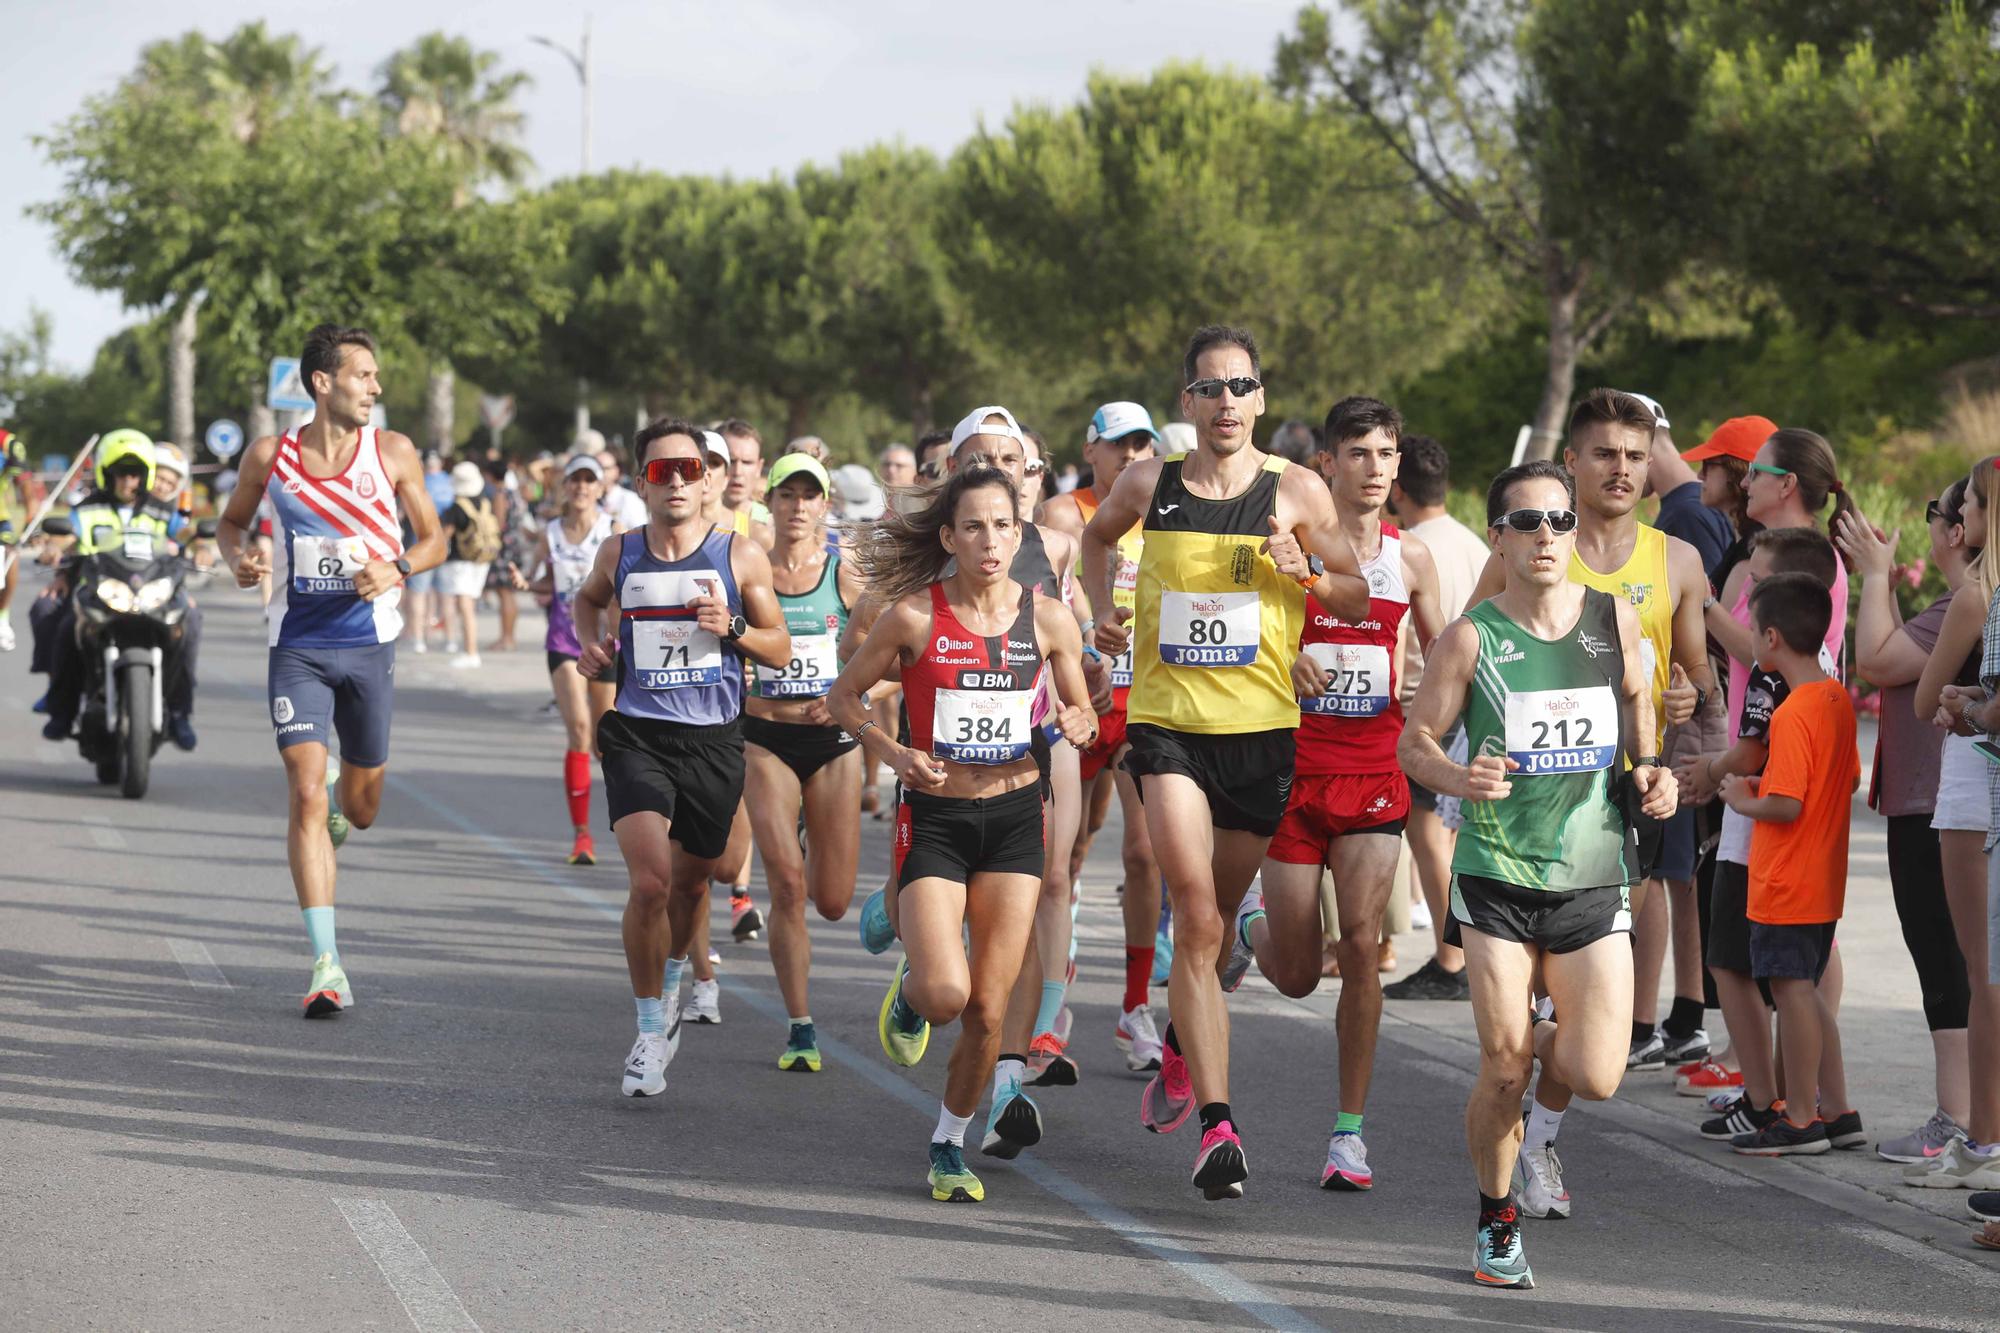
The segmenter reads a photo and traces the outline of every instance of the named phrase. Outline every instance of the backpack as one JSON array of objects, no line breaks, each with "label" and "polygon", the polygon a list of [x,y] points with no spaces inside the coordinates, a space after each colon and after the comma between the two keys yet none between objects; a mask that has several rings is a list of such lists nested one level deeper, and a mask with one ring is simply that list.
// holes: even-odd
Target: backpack
[{"label": "backpack", "polygon": [[500,555],[502,548],[501,531],[491,503],[482,497],[475,502],[461,499],[456,503],[471,521],[453,536],[454,558],[473,563],[490,563]]}]

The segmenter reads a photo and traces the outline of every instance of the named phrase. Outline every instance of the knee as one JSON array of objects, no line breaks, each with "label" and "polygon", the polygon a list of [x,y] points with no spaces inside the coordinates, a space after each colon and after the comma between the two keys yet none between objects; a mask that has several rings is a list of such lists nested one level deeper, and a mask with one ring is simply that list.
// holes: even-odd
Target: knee
[{"label": "knee", "polygon": [[772,867],[767,863],[767,881],[772,910],[789,915],[803,916],[805,893],[802,875],[793,869]]},{"label": "knee", "polygon": [[629,867],[629,901],[632,906],[648,914],[664,911],[669,900],[671,888],[668,877],[661,868],[632,863]]},{"label": "knee", "polygon": [[851,898],[832,895],[813,898],[814,908],[822,919],[831,922],[837,922],[845,917]]},{"label": "knee", "polygon": [[1623,1065],[1614,1066],[1607,1064],[1599,1069],[1585,1069],[1573,1075],[1565,1069],[1563,1081],[1578,1098],[1591,1101],[1605,1101],[1615,1095],[1622,1079]]},{"label": "knee", "polygon": [[1173,921],[1176,958],[1184,956],[1193,959],[1212,960],[1221,949],[1224,932],[1223,923],[1212,905],[1176,910]]},{"label": "knee", "polygon": [[1352,930],[1343,922],[1341,937],[1336,946],[1344,987],[1361,978],[1376,976],[1380,945],[1380,923],[1378,919],[1372,923],[1356,923]]},{"label": "knee", "polygon": [[1481,1066],[1478,1078],[1483,1091],[1496,1098],[1512,1097],[1517,1100],[1525,1093],[1532,1073],[1533,1061],[1531,1048],[1525,1045],[1501,1047],[1482,1045]]},{"label": "knee", "polygon": [[371,828],[377,817],[379,810],[379,802],[367,802],[357,801],[351,809],[343,811],[353,829],[364,830]]},{"label": "knee", "polygon": [[1282,994],[1289,998],[1301,999],[1314,993],[1321,978],[1318,959],[1308,960],[1288,960],[1288,965],[1278,966],[1264,972],[1265,978]]},{"label": "knee", "polygon": [[327,811],[327,790],[323,779],[295,778],[291,784],[290,802],[293,813],[303,820],[324,819]]},{"label": "knee", "polygon": [[1006,1005],[1004,997],[997,1002],[981,997],[966,1000],[958,1017],[965,1035],[976,1040],[981,1040],[997,1035],[1004,1017]]},{"label": "knee", "polygon": [[971,1030],[968,982],[961,980],[926,983],[920,978],[912,978],[906,984],[908,1001],[929,1023],[941,1025],[963,1017],[966,1021],[967,1031]]}]

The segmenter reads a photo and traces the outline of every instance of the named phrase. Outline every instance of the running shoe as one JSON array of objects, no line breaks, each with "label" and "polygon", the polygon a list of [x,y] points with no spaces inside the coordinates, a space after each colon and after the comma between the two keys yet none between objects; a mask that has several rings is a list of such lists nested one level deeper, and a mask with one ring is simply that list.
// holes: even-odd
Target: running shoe
[{"label": "running shoe", "polygon": [[678,1021],[673,1026],[673,1038],[663,1034],[639,1033],[625,1064],[621,1086],[622,1095],[629,1097],[657,1096],[665,1090],[664,1070],[671,1061],[677,1045]]},{"label": "running shoe", "polygon": [[886,951],[895,940],[895,931],[886,906],[886,888],[878,888],[865,901],[859,916],[859,928],[861,943],[870,954],[878,955]]},{"label": "running shoe", "polygon": [[981,1148],[982,1154],[1010,1160],[1041,1140],[1043,1128],[1038,1105],[1023,1091],[1019,1077],[1010,1077],[996,1090]]},{"label": "running shoe", "polygon": [[328,800],[328,812],[326,826],[332,846],[337,849],[343,845],[351,829],[350,822],[340,810],[338,800],[338,786],[340,771],[338,763],[329,763],[326,780]]},{"label": "running shoe", "polygon": [[722,966],[723,960],[718,951],[711,944],[707,951],[707,961],[712,966]]},{"label": "running shoe", "polygon": [[1987,1222],[2000,1222],[2000,1191],[1984,1191],[1971,1194],[1967,1199],[1968,1212],[1977,1219]]},{"label": "running shoe", "polygon": [[2000,1147],[1987,1154],[1973,1153],[1967,1138],[1954,1139],[1932,1162],[1904,1167],[1903,1184],[1926,1188],[1961,1188],[1984,1191],[2000,1189]]},{"label": "running shoe", "polygon": [[1857,1111],[1850,1109],[1825,1122],[1828,1139],[1835,1149],[1854,1149],[1866,1146],[1867,1136]]},{"label": "running shoe", "polygon": [[332,1016],[344,1007],[341,996],[348,991],[348,981],[334,954],[329,951],[318,956],[315,962],[309,987],[303,1001],[303,1016],[308,1019]]},{"label": "running shoe", "polygon": [[1029,1085],[1038,1087],[1074,1086],[1078,1081],[1078,1065],[1065,1054],[1066,1042],[1052,1030],[1035,1036],[1030,1043],[1027,1054],[1027,1066],[1035,1075]]},{"label": "running shoe", "polygon": [[568,865],[594,866],[596,862],[593,837],[587,832],[577,832],[572,850],[567,859]]},{"label": "running shoe", "polygon": [[748,893],[731,893],[730,908],[732,921],[731,932],[736,942],[743,943],[758,938],[764,928],[764,919]]},{"label": "running shoe", "polygon": [[1420,897],[1413,900],[1411,905],[1410,926],[1413,931],[1431,931],[1435,923],[1427,902]]},{"label": "running shoe", "polygon": [[1966,1131],[1947,1113],[1939,1107],[1927,1121],[1909,1134],[1891,1140],[1878,1142],[1876,1152],[1880,1158],[1892,1162],[1911,1164],[1926,1163],[1942,1154],[1946,1147],[1955,1140],[1966,1137]]},{"label": "running shoe", "polygon": [[1520,1211],[1531,1217],[1565,1219],[1571,1216],[1571,1199],[1564,1184],[1562,1166],[1555,1142],[1536,1147],[1523,1146],[1517,1157],[1515,1176]]},{"label": "running shoe", "polygon": [[1150,1132],[1169,1133],[1181,1126],[1194,1109],[1194,1095],[1185,1058],[1163,1042],[1160,1069],[1147,1084],[1142,1093],[1141,1122]]},{"label": "running shoe", "polygon": [[1256,959],[1248,939],[1249,931],[1256,919],[1264,915],[1260,878],[1253,881],[1246,892],[1234,920],[1231,935],[1231,950],[1220,977],[1221,989],[1226,993],[1233,993],[1240,985],[1249,968]]},{"label": "running shoe", "polygon": [[16,640],[15,633],[10,623],[0,620],[0,651],[10,652],[16,648]]},{"label": "running shoe", "polygon": [[1456,972],[1446,972],[1434,958],[1426,961],[1416,972],[1401,980],[1381,987],[1384,998],[1400,1000],[1468,1001],[1470,996],[1469,980],[1463,968]]},{"label": "running shoe", "polygon": [[1832,1145],[1824,1122],[1817,1117],[1805,1126],[1795,1125],[1781,1114],[1756,1131],[1738,1135],[1730,1141],[1732,1149],[1739,1154],[1760,1156],[1815,1155],[1829,1151]]},{"label": "running shoe", "polygon": [[1148,1004],[1142,1004],[1122,1014],[1114,1030],[1114,1042],[1125,1057],[1128,1069],[1134,1072],[1157,1071],[1161,1066],[1162,1043]]},{"label": "running shoe", "polygon": [[1743,1085],[1743,1076],[1740,1071],[1729,1070],[1711,1058],[1706,1057],[1683,1066],[1676,1074],[1676,1093],[1685,1096],[1702,1096],[1722,1089],[1740,1089]]},{"label": "running shoe", "polygon": [[1656,1028],[1647,1038],[1632,1042],[1628,1056],[1628,1071],[1646,1071],[1662,1069],[1666,1063],[1664,1038]]},{"label": "running shoe", "polygon": [[878,1012],[878,1034],[882,1047],[892,1062],[904,1067],[916,1066],[925,1053],[930,1035],[930,1024],[902,999],[902,988],[908,969],[907,959],[900,959],[890,986]]},{"label": "running shoe", "polygon": [[816,1029],[814,1023],[808,1022],[794,1022],[790,1025],[786,1048],[779,1058],[778,1067],[784,1072],[821,1072],[822,1060],[816,1041]]},{"label": "running shoe", "polygon": [[978,1202],[984,1199],[983,1184],[965,1165],[961,1146],[948,1142],[933,1142],[930,1146],[930,1167],[928,1179],[933,1199],[942,1202]]},{"label": "running shoe", "polygon": [[1681,1064],[1706,1058],[1710,1050],[1710,1038],[1704,1029],[1698,1028],[1685,1038],[1674,1038],[1661,1033],[1663,1043],[1662,1058],[1663,1064]]},{"label": "running shoe", "polygon": [[719,1011],[719,983],[713,979],[705,981],[697,979],[693,982],[687,1015],[690,1021],[703,1025],[718,1025],[722,1022]]},{"label": "running shoe", "polygon": [[1492,1214],[1481,1214],[1476,1245],[1474,1279],[1480,1284],[1499,1288],[1532,1289],[1534,1285],[1531,1269],[1526,1259],[1520,1231],[1518,1210],[1511,1202],[1508,1207]]},{"label": "running shoe", "polygon": [[1169,933],[1163,929],[1156,932],[1155,957],[1150,983],[1155,986],[1167,985],[1170,977],[1174,948],[1173,941]]},{"label": "running shoe", "polygon": [[1704,1122],[1700,1125],[1699,1132],[1703,1137],[1712,1141],[1729,1142],[1739,1136],[1758,1132],[1774,1120],[1782,1118],[1782,1101],[1776,1102],[1770,1107],[1760,1110],[1752,1106],[1744,1099],[1718,1117]]},{"label": "running shoe", "polygon": [[1243,1197],[1243,1183],[1247,1178],[1247,1162],[1242,1143],[1231,1122],[1224,1120],[1204,1133],[1192,1176],[1193,1183],[1211,1201]]},{"label": "running shoe", "polygon": [[1372,1188],[1372,1172],[1368,1164],[1366,1147],[1358,1132],[1337,1132],[1331,1137],[1320,1183],[1322,1189],[1340,1191],[1365,1191]]}]

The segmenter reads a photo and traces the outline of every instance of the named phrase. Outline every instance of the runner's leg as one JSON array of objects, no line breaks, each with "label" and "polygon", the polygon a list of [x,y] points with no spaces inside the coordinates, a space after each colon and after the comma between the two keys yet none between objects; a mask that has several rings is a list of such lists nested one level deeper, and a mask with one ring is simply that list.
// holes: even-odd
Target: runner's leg
[{"label": "runner's leg", "polygon": [[1026,875],[979,872],[965,892],[965,916],[973,938],[965,1003],[959,1015],[960,1031],[949,1060],[944,1105],[955,1115],[973,1115],[1000,1051],[1002,1021],[1015,980],[1013,973],[1023,969],[1035,913],[1036,879]]},{"label": "runner's leg", "polygon": [[1382,1005],[1380,973],[1375,964],[1383,915],[1393,886],[1401,844],[1397,835],[1358,833],[1333,840],[1328,860],[1333,873],[1341,936],[1342,983],[1336,1013],[1339,1078],[1338,1111],[1359,1117],[1364,1111],[1377,1041]]},{"label": "runner's leg", "polygon": [[1261,871],[1265,918],[1254,921],[1248,933],[1260,973],[1283,994],[1296,999],[1313,993],[1321,979],[1322,947],[1322,917],[1319,893],[1322,865],[1284,862],[1267,857]]},{"label": "runner's leg", "polygon": [[[1481,1050],[1480,1069],[1467,1105],[1465,1120],[1468,1147],[1479,1192],[1490,1199],[1506,1198],[1510,1191],[1522,1135],[1521,1098],[1527,1086],[1533,1058],[1529,1016],[1536,951],[1527,945],[1495,938],[1460,923],[1475,1022]],[[1622,1026],[1630,1006],[1620,1006],[1615,1015]],[[1630,951],[1623,935],[1616,942]]]},{"label": "runner's leg", "polygon": [[1633,968],[1630,944],[1622,933],[1608,935],[1569,953],[1542,952],[1542,977],[1555,1004],[1558,1021],[1551,1034],[1549,1025],[1538,1025],[1543,1035],[1538,1053],[1576,1095],[1595,1102],[1614,1095],[1624,1074],[1630,1031],[1621,1030],[1620,1016],[1631,1008],[1622,1001],[1632,984]]}]

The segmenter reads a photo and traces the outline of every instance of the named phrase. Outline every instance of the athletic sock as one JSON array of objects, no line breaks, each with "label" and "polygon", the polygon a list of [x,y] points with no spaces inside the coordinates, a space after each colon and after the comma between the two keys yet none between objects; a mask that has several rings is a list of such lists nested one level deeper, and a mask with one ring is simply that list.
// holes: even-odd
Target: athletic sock
[{"label": "athletic sock", "polygon": [[637,1012],[638,1029],[641,1033],[664,1036],[666,1032],[665,1000],[661,997],[635,997],[635,1005]]},{"label": "athletic sock", "polygon": [[1512,1208],[1514,1204],[1511,1195],[1497,1198],[1484,1195],[1482,1191],[1478,1196],[1480,1203],[1480,1216],[1482,1224],[1491,1217]]},{"label": "athletic sock", "polygon": [[570,821],[573,827],[580,829],[588,827],[592,778],[589,752],[571,750],[564,754],[564,782]]},{"label": "athletic sock", "polygon": [[1692,1035],[1699,1027],[1703,1012],[1703,1006],[1699,1000],[1677,995],[1673,1000],[1670,1012],[1663,1025],[1663,1030],[1668,1037],[1677,1040],[1684,1040]]},{"label": "athletic sock", "polygon": [[1235,934],[1237,939],[1246,950],[1253,947],[1249,932],[1257,921],[1266,918],[1267,913],[1261,905],[1237,918]]},{"label": "athletic sock", "polygon": [[310,949],[315,960],[323,954],[332,954],[335,962],[339,964],[339,953],[336,940],[335,917],[335,908],[330,905],[301,909]]},{"label": "athletic sock", "polygon": [[814,1023],[809,1014],[801,1017],[789,1018],[788,1020],[789,1026],[794,1029],[803,1026],[810,1027]]},{"label": "athletic sock", "polygon": [[1204,1134],[1225,1122],[1232,1121],[1230,1107],[1227,1102],[1218,1102],[1201,1105],[1199,1115]]},{"label": "athletic sock", "polygon": [[1017,1083],[1025,1079],[1026,1071],[1026,1062],[1024,1056],[1009,1053],[1000,1055],[996,1063],[994,1082],[994,1095],[996,1099],[1000,1096],[1004,1087],[1011,1081]]},{"label": "athletic sock", "polygon": [[1174,1023],[1170,1020],[1165,1032],[1163,1040],[1166,1047],[1177,1055],[1181,1055],[1182,1053]]},{"label": "athletic sock", "polygon": [[676,959],[670,958],[665,966],[663,976],[663,997],[677,997],[678,995],[683,973],[688,961],[687,956]]},{"label": "athletic sock", "polygon": [[1066,986],[1063,981],[1044,981],[1041,987],[1041,996],[1033,1033],[1036,1037],[1052,1032],[1064,1002]]},{"label": "athletic sock", "polygon": [[1534,1148],[1546,1146],[1556,1139],[1565,1112],[1549,1110],[1536,1101],[1531,1106],[1524,1133],[1523,1148]]},{"label": "athletic sock", "polygon": [[973,1116],[954,1116],[941,1102],[939,1119],[933,1135],[933,1143],[949,1143],[962,1147],[967,1129]]},{"label": "athletic sock", "polygon": [[1636,1046],[1649,1041],[1656,1031],[1653,1023],[1634,1021],[1632,1025],[1632,1044]]},{"label": "athletic sock", "polygon": [[1125,950],[1125,990],[1121,1008],[1126,1013],[1147,1003],[1149,986],[1156,955],[1156,946],[1149,944],[1141,947],[1127,946]]},{"label": "athletic sock", "polygon": [[1344,1112],[1337,1112],[1334,1132],[1336,1135],[1345,1133],[1360,1134],[1362,1130],[1363,1120],[1363,1113],[1350,1113]]}]

